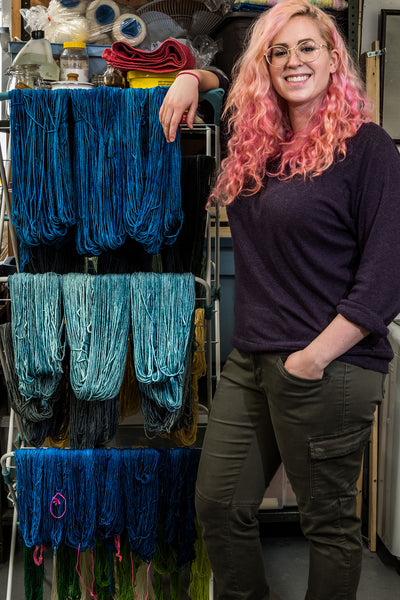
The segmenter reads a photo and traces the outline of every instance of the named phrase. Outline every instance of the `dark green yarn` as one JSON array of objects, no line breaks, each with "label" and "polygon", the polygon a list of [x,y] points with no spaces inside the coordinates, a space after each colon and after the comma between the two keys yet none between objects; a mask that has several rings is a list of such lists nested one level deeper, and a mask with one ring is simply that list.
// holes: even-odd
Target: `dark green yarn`
[{"label": "dark green yarn", "polygon": [[25,600],[42,600],[43,598],[44,562],[39,566],[36,565],[33,558],[35,547],[28,548],[25,544],[24,547],[24,576],[25,596]]},{"label": "dark green yarn", "polygon": [[[121,536],[121,548],[120,553],[122,558],[121,562],[116,556],[116,573],[118,592],[118,600],[135,600],[134,593],[132,587],[132,573],[131,552],[127,535]],[[136,555],[132,554],[132,558],[135,581],[137,572],[142,562]]]},{"label": "dark green yarn", "polygon": [[[157,600],[179,600],[181,591],[181,574],[177,567],[177,557],[176,553],[170,545],[166,543],[162,531],[160,529],[155,553],[152,561],[153,573],[153,586]],[[165,584],[168,583],[167,575],[169,578],[169,592],[165,599],[164,590]]]},{"label": "dark green yarn", "polygon": [[80,600],[81,596],[80,581],[76,571],[77,555],[77,551],[70,547],[60,545],[56,552],[56,572],[57,592],[59,600]]},{"label": "dark green yarn", "polygon": [[110,549],[102,539],[98,538],[96,540],[96,544],[93,550],[94,570],[95,579],[93,588],[93,592],[97,598],[97,600],[108,600],[112,599],[115,588],[114,574],[113,569],[113,555]]}]

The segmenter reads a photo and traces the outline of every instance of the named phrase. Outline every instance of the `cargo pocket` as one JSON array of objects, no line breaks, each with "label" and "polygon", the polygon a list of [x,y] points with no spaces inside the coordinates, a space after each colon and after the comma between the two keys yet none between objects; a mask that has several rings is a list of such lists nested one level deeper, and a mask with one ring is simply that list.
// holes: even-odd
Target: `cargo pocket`
[{"label": "cargo pocket", "polygon": [[318,438],[309,441],[309,447],[311,476],[311,496],[315,499],[329,498],[352,495],[356,493],[356,483],[360,472],[362,456],[370,435],[371,426],[369,425],[360,430]]}]

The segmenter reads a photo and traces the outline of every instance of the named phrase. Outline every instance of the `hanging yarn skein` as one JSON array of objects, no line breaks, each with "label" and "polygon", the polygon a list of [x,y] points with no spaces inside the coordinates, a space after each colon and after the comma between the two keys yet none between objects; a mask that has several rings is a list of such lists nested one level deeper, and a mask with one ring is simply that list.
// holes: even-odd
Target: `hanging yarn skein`
[{"label": "hanging yarn skein", "polygon": [[152,394],[156,403],[170,411],[175,411],[182,406],[182,395],[187,359],[187,353],[190,349],[190,343],[195,304],[195,293],[194,276],[190,274],[176,274],[136,273],[131,276],[131,302],[134,362],[137,379],[141,388],[146,384],[148,395]]},{"label": "hanging yarn skein", "polygon": [[69,417],[69,407],[65,397],[66,393],[64,377],[62,377],[59,385],[54,395],[44,404],[40,398],[33,398],[26,400],[20,393],[18,387],[18,379],[15,372],[14,351],[12,342],[11,323],[7,322],[0,325],[0,337],[4,359],[2,366],[10,405],[19,417],[22,431],[25,441],[31,446],[42,446],[46,438],[49,445],[66,441]]},{"label": "hanging yarn skein", "polygon": [[114,538],[127,532],[132,553],[148,563],[154,555],[160,526],[164,531],[164,539],[176,549],[179,565],[192,560],[194,555],[193,546],[196,536],[194,520],[194,487],[199,457],[199,450],[189,449],[170,450],[161,448],[62,450],[50,448],[46,449],[22,449],[14,451],[17,484],[18,488],[17,505],[21,531],[25,543],[28,547],[46,545],[57,548],[61,545],[67,545],[81,552],[93,547],[98,536],[107,541],[111,541],[114,552],[119,551]]},{"label": "hanging yarn skein", "polygon": [[[144,428],[146,436],[151,439],[159,435],[168,437],[179,445],[186,445],[184,441],[185,437],[185,432],[192,428],[194,418],[193,409],[193,390],[191,385],[192,359],[192,350],[188,347],[181,391],[181,404],[176,410],[172,411],[162,406],[157,402],[157,398],[161,395],[165,395],[165,386],[168,390],[169,382],[156,384],[149,386],[145,384],[139,384],[142,411],[144,416]],[[191,331],[190,338],[194,335]],[[192,436],[192,443],[195,441]]]},{"label": "hanging yarn skein", "polygon": [[62,341],[63,322],[61,304],[61,276],[54,273],[36,274],[21,273],[11,275],[8,279],[11,302],[11,321],[14,352],[15,370],[18,377],[20,393],[28,400],[32,398],[39,398],[45,407],[56,391],[63,373],[62,364],[65,346]]},{"label": "hanging yarn skein", "polygon": [[183,215],[181,199],[180,174],[181,166],[180,139],[178,135],[174,143],[167,144],[159,119],[159,111],[167,90],[163,87],[154,87],[141,90],[132,89],[121,91],[128,105],[122,112],[128,119],[126,131],[130,131],[128,127],[131,117],[128,104],[132,103],[131,97],[139,93],[141,97],[145,96],[148,109],[148,131],[147,144],[141,143],[141,150],[145,158],[143,162],[144,168],[144,185],[143,194],[129,194],[125,197],[124,216],[126,230],[129,236],[141,243],[150,254],[157,254],[162,246],[171,245],[175,242],[183,222]]},{"label": "hanging yarn skein", "polygon": [[123,245],[126,238],[121,211],[122,186],[125,171],[121,153],[120,132],[120,90],[103,86],[90,90],[71,90],[72,111],[74,123],[73,167],[74,175],[74,192],[79,201],[77,212],[76,245],[78,253],[86,255],[98,255],[107,250],[114,250]]},{"label": "hanging yarn skein", "polygon": [[76,241],[78,253],[89,255],[98,255],[105,251],[118,249],[128,236],[141,244],[148,253],[157,254],[162,246],[173,244],[180,230],[183,219],[180,185],[180,139],[167,145],[158,115],[167,88],[134,89],[122,90],[116,88],[100,87],[93,90],[74,90],[70,92],[74,122],[74,147],[73,162],[75,195],[79,198]]},{"label": "hanging yarn skein", "polygon": [[70,379],[72,388],[78,400],[105,400],[115,398],[119,393],[124,373],[127,350],[130,321],[129,296],[129,275],[95,275],[70,273],[63,276],[62,283],[67,339],[70,349]]},{"label": "hanging yarn skein", "polygon": [[75,208],[73,198],[71,164],[69,151],[68,128],[68,112],[69,90],[43,90],[15,89],[10,92],[11,106],[10,124],[11,140],[12,190],[13,199],[12,208],[12,218],[21,246],[21,268],[23,269],[28,259],[27,248],[32,246],[61,244],[70,229],[75,223]]}]

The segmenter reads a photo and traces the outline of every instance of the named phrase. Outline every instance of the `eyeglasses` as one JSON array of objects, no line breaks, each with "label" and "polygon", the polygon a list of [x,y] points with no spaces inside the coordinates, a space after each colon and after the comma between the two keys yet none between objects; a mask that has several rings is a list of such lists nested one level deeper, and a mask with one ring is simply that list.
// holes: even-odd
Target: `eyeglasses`
[{"label": "eyeglasses", "polygon": [[327,44],[319,44],[312,40],[306,40],[301,42],[292,48],[288,48],[285,46],[275,45],[268,48],[265,54],[265,57],[268,63],[273,67],[282,67],[287,61],[292,51],[294,50],[298,58],[305,63],[310,63],[318,59],[322,48],[324,47],[328,48]]}]

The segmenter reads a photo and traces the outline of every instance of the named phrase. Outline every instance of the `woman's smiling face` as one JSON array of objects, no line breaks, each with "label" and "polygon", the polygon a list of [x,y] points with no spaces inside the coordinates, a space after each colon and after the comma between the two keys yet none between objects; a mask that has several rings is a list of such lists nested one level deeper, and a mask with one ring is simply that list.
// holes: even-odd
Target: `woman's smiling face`
[{"label": "woman's smiling face", "polygon": [[336,50],[328,49],[326,40],[322,36],[316,21],[306,16],[295,16],[275,35],[270,46],[280,45],[291,49],[296,47],[301,42],[311,40],[322,46],[318,58],[312,62],[303,62],[293,49],[284,63],[278,67],[269,66],[269,71],[273,87],[280,97],[287,101],[290,115],[297,110],[309,114],[320,105],[329,85],[330,75],[336,71],[338,62],[338,54]]}]

